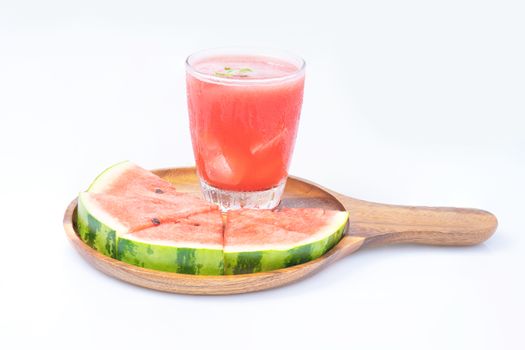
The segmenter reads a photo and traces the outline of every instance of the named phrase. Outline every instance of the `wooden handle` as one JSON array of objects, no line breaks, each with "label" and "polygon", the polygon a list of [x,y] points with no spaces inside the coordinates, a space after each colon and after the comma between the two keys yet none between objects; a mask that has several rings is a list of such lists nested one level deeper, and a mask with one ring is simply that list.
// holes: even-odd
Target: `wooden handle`
[{"label": "wooden handle", "polygon": [[350,214],[349,234],[365,238],[365,245],[375,246],[388,244],[407,243],[455,246],[474,245],[485,241],[495,232],[497,225],[497,218],[489,212],[483,210],[458,208],[401,206],[376,203],[356,199],[331,192],[343,204]]}]

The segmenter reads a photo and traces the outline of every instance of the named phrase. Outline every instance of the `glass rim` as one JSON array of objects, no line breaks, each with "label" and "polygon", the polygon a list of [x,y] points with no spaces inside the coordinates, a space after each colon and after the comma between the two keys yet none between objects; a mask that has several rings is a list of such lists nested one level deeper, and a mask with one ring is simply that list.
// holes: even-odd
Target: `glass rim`
[{"label": "glass rim", "polygon": [[[274,83],[282,82],[294,79],[304,74],[306,63],[304,59],[296,55],[283,50],[268,48],[264,48],[237,46],[226,46],[224,47],[218,47],[199,50],[194,52],[188,56],[185,61],[186,71],[201,80],[227,85],[252,85]],[[217,54],[221,52],[228,54],[228,50],[230,54],[235,53],[266,57],[272,57],[281,59],[291,63],[298,68],[297,70],[279,77],[259,78],[247,79],[232,77],[222,77],[212,74],[198,71],[192,64],[191,60],[197,57],[201,56]]]}]

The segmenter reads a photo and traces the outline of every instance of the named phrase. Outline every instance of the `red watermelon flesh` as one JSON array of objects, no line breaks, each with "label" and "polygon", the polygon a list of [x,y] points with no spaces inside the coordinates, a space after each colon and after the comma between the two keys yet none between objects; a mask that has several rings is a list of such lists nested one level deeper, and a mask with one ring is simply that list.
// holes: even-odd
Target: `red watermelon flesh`
[{"label": "red watermelon flesh", "polygon": [[222,232],[224,226],[222,214],[219,210],[213,210],[211,211],[203,212],[192,215],[180,220],[180,222],[196,226],[202,225],[210,228],[214,230],[221,230]]},{"label": "red watermelon flesh", "polygon": [[[255,210],[245,209],[228,213],[229,218],[234,218],[229,222],[241,222],[250,223],[254,226],[258,224],[265,225],[269,225],[280,229],[297,233],[305,237],[316,233],[335,217],[340,215],[341,211],[327,210],[320,208],[283,208],[279,210]],[[294,240],[285,236],[282,240],[286,241],[292,241]],[[241,239],[235,235],[236,240]],[[278,236],[274,239],[278,239],[279,235]]]},{"label": "red watermelon flesh", "polygon": [[82,194],[84,202],[89,201],[89,206],[96,206],[99,211],[103,212],[107,215],[117,219],[129,231],[136,231],[153,226],[157,226],[169,222],[177,222],[186,219],[190,225],[192,221],[198,222],[198,215],[191,219],[192,215],[214,211],[218,213],[218,210],[216,206],[188,194],[179,194],[175,196],[170,196],[169,200],[150,197],[124,197],[106,194],[86,193]]},{"label": "red watermelon flesh", "polygon": [[160,225],[151,227],[123,235],[126,237],[131,237],[135,240],[153,243],[156,242],[160,244],[167,245],[173,244],[180,247],[191,247],[204,246],[208,248],[213,247],[222,250],[223,240],[223,233],[222,218],[219,211],[212,211],[201,213],[187,217],[175,222],[166,222]]},{"label": "red watermelon flesh", "polygon": [[284,244],[292,242],[300,242],[308,238],[311,234],[297,230],[286,229],[279,226],[277,221],[274,216],[275,212],[269,211],[265,211],[262,213],[253,213],[253,217],[246,212],[252,210],[241,210],[239,211],[231,211],[227,213],[227,217],[224,235],[224,241],[225,249],[233,247],[248,246],[259,246],[260,249],[264,249],[264,246],[273,247],[280,244]]}]

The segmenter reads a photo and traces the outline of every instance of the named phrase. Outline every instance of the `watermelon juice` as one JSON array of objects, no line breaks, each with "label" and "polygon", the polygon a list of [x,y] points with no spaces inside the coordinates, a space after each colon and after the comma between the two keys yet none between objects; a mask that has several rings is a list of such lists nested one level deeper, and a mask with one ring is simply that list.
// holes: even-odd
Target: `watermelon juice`
[{"label": "watermelon juice", "polygon": [[291,56],[270,54],[255,54],[232,50],[208,50],[190,56],[187,61],[187,92],[192,142],[198,172],[205,197],[227,209],[241,207],[270,208],[278,204],[283,190],[294,146],[302,102],[304,82],[304,61]]}]

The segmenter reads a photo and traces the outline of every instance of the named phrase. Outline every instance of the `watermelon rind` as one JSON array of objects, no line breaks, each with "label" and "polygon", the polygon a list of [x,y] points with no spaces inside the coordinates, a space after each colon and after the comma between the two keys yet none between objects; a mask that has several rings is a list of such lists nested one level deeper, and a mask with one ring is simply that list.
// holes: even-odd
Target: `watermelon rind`
[{"label": "watermelon rind", "polygon": [[103,193],[108,186],[116,179],[127,170],[136,166],[135,164],[131,162],[126,160],[115,164],[111,166],[106,169],[96,177],[87,190],[87,192],[98,193]]},{"label": "watermelon rind", "polygon": [[128,229],[115,218],[107,214],[103,211],[97,209],[98,205],[93,202],[87,193],[83,192],[79,194],[77,212],[77,228],[80,238],[88,245],[105,255],[116,258],[117,248],[117,232],[126,232]]},{"label": "watermelon rind", "polygon": [[163,271],[200,275],[223,275],[223,255],[222,246],[212,249],[205,247],[176,246],[176,243],[169,245],[165,241],[158,245],[154,242],[142,241],[134,239],[131,235],[119,236],[117,252],[117,259],[130,264],[146,268]]},{"label": "watermelon rind", "polygon": [[273,247],[269,245],[261,246],[254,245],[253,247],[242,246],[236,247],[224,247],[224,274],[228,275],[254,273],[274,270],[304,263],[316,259],[324,254],[339,242],[344,232],[348,218],[348,212],[338,212],[330,222],[308,240],[295,245],[281,245]]}]

